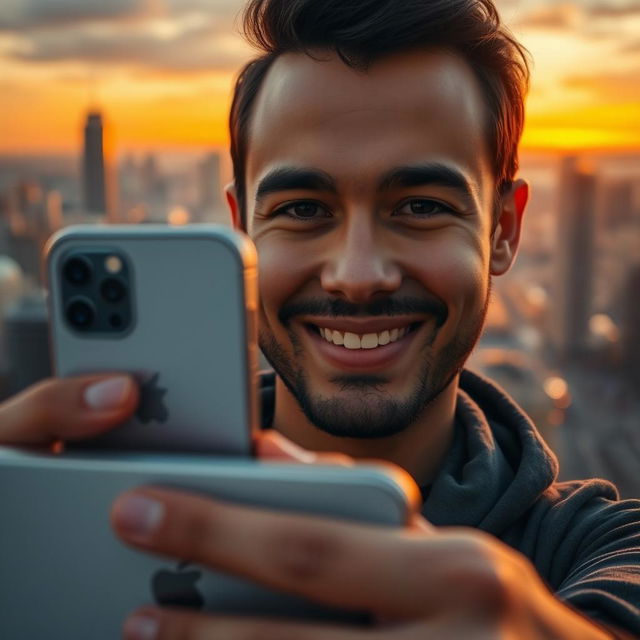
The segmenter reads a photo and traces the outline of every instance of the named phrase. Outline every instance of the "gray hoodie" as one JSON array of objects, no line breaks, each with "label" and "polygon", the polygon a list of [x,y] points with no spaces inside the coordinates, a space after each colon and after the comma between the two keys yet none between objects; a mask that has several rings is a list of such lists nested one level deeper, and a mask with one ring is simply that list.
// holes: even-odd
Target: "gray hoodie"
[{"label": "gray hoodie", "polygon": [[[468,371],[461,374],[456,414],[454,441],[431,485],[422,489],[424,499],[423,514],[428,521],[438,526],[468,526],[488,532],[526,556],[556,596],[589,618],[640,637],[640,500],[620,500],[616,488],[609,482],[597,479],[557,483],[558,463],[529,419],[507,394],[492,383]],[[262,377],[263,425],[267,429],[272,422],[274,401],[274,376],[271,372]]]}]

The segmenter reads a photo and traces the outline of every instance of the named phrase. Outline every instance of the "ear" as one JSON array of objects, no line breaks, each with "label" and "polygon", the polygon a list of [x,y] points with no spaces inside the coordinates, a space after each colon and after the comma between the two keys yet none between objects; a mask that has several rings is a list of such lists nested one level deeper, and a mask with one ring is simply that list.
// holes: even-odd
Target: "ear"
[{"label": "ear", "polygon": [[501,275],[507,271],[513,263],[519,245],[524,211],[529,197],[529,184],[525,181],[520,179],[515,181],[507,191],[501,196],[499,217],[492,235],[491,244],[492,244],[490,265],[492,275]]},{"label": "ear", "polygon": [[237,197],[237,192],[234,181],[225,186],[224,190],[230,213],[232,225],[234,229],[244,231],[244,226],[241,219],[240,213],[240,209]]}]

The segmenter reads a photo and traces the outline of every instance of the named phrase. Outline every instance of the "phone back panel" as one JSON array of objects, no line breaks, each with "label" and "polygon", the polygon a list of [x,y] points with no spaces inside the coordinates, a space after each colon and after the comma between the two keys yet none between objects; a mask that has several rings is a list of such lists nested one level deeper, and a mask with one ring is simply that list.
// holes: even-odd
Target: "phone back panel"
[{"label": "phone back panel", "polygon": [[[255,249],[247,238],[222,226],[198,225],[181,228],[146,225],[142,226],[69,227],[54,238],[47,249],[47,263],[53,363],[57,375],[68,376],[86,373],[124,371],[133,373],[140,383],[141,400],[138,412],[126,425],[84,444],[97,447],[248,454],[256,417],[256,360],[257,356],[255,320],[257,298]],[[126,260],[131,284],[132,324],[125,333],[87,334],[76,330],[67,322],[62,303],[62,266],[67,255],[77,251],[98,252],[119,252]]]},{"label": "phone back panel", "polygon": [[118,494],[134,486],[151,485],[178,488],[232,502],[279,510],[294,511],[385,526],[404,526],[417,503],[410,483],[404,483],[404,476],[379,465],[319,466],[182,456],[175,454],[93,453],[56,456],[25,453],[0,448],[0,509],[4,517],[0,535],[0,637],[15,640],[38,640],[49,638],[71,640],[114,640],[120,636],[122,621],[134,608],[152,603],[162,603],[163,593],[197,608],[216,613],[355,622],[367,621],[362,613],[335,610],[256,585],[245,580],[199,566],[146,554],[129,548],[116,538],[109,525],[109,508]]}]

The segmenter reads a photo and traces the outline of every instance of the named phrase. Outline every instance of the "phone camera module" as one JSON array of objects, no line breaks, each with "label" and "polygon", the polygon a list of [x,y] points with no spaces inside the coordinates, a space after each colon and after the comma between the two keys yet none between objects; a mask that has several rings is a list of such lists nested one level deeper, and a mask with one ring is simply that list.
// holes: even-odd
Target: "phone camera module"
[{"label": "phone camera module", "polygon": [[102,297],[107,301],[111,303],[116,303],[123,299],[126,294],[126,289],[122,282],[114,278],[107,278],[102,284],[100,290]]},{"label": "phone camera module", "polygon": [[86,284],[90,281],[92,273],[92,268],[90,263],[85,257],[76,256],[68,260],[63,267],[64,276],[68,282],[76,286],[81,286]]},{"label": "phone camera module", "polygon": [[79,330],[86,330],[90,328],[94,321],[95,317],[95,312],[92,304],[88,300],[76,299],[69,304],[66,311],[67,320],[73,327]]},{"label": "phone camera module", "polygon": [[119,329],[122,328],[124,321],[121,315],[117,314],[112,314],[109,318],[109,323],[111,327],[115,329]]}]

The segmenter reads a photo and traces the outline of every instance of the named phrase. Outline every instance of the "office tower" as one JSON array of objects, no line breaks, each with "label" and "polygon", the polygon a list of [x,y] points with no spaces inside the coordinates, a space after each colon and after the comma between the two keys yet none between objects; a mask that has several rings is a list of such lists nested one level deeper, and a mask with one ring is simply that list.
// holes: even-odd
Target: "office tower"
[{"label": "office tower", "polygon": [[166,222],[168,208],[168,187],[166,178],[162,172],[157,159],[153,153],[148,153],[142,161],[139,170],[139,178],[141,198],[145,211],[145,216],[149,221],[158,222]]},{"label": "office tower", "polygon": [[221,159],[219,153],[214,152],[207,154],[198,167],[198,220],[204,222],[226,222],[225,208],[222,198],[222,194],[220,174],[221,168]]},{"label": "office tower", "polygon": [[59,191],[51,190],[46,195],[46,207],[47,227],[48,225],[47,233],[50,234],[60,229],[63,225],[63,218],[62,197]]},{"label": "office tower", "polygon": [[103,145],[103,130],[101,113],[89,112],[84,129],[83,178],[85,210],[89,213],[107,214],[104,152]]},{"label": "office tower", "polygon": [[149,152],[144,159],[140,167],[140,180],[143,192],[146,196],[150,196],[156,195],[160,187],[161,179],[161,175],[158,167],[158,163],[155,155]]},{"label": "office tower", "polygon": [[49,349],[47,313],[44,295],[38,291],[23,296],[8,308],[4,316],[4,325],[2,345],[3,351],[6,356],[7,373],[6,388],[7,393],[12,394],[19,392],[28,386],[51,375],[52,370]]},{"label": "office tower", "polygon": [[640,386],[640,261],[629,269],[623,291],[622,343],[623,371],[632,388],[637,390]]},{"label": "office tower", "polygon": [[17,262],[8,256],[0,254],[0,345],[2,348],[0,350],[0,400],[4,399],[9,393],[10,369],[10,361],[8,355],[8,342],[5,338],[4,320],[6,311],[22,296],[25,288],[24,277],[21,269]]},{"label": "office tower", "polygon": [[96,111],[89,111],[84,129],[83,167],[83,185],[84,207],[87,214],[104,216],[111,221],[115,221],[113,216],[115,212],[113,187],[110,174],[110,160],[108,150],[108,146],[105,142],[105,135],[102,114]]},{"label": "office tower", "polygon": [[634,216],[634,190],[635,186],[633,180],[629,179],[612,180],[600,186],[599,207],[599,212],[602,226],[605,231],[614,229],[631,222]]},{"label": "office tower", "polygon": [[550,304],[551,316],[550,334],[558,356],[562,360],[584,354],[588,345],[593,273],[596,176],[591,168],[574,157],[567,157],[561,161],[557,218],[555,281]]},{"label": "office tower", "polygon": [[9,191],[7,216],[8,226],[6,241],[7,254],[16,260],[26,275],[31,279],[35,281],[39,280],[41,275],[40,262],[40,253],[43,245],[49,233],[49,227],[46,215],[46,206],[45,193],[40,184],[32,180],[22,180],[15,183]]},{"label": "office tower", "polygon": [[118,182],[120,213],[121,220],[128,222],[140,223],[146,218],[146,212],[142,190],[140,170],[135,158],[131,153],[127,153],[120,162],[118,170]]}]

